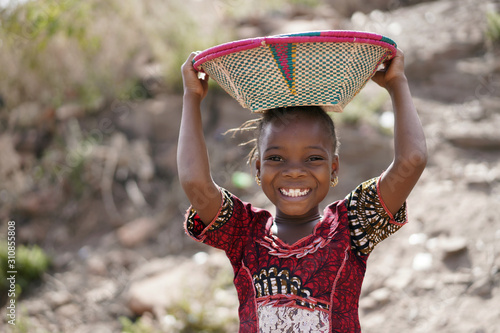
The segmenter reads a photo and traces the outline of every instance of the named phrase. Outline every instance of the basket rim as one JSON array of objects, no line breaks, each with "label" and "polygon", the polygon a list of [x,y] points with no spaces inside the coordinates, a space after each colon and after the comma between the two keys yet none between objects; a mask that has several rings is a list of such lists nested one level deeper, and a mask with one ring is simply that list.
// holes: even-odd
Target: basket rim
[{"label": "basket rim", "polygon": [[193,67],[198,71],[203,72],[202,65],[207,62],[219,57],[271,44],[300,43],[361,43],[377,45],[389,49],[388,59],[392,59],[396,54],[397,50],[397,45],[391,38],[378,34],[364,31],[342,30],[319,30],[288,34],[283,34],[264,37],[249,38],[225,43],[209,48],[197,54],[193,59]]}]

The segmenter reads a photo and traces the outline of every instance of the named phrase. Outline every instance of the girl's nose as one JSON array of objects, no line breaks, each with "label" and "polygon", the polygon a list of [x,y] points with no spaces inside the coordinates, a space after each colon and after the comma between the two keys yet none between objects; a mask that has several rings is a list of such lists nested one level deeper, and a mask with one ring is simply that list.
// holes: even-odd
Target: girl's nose
[{"label": "girl's nose", "polygon": [[282,176],[291,177],[298,177],[302,176],[306,174],[306,172],[302,165],[301,165],[298,163],[289,163],[284,169],[282,173],[284,175]]}]

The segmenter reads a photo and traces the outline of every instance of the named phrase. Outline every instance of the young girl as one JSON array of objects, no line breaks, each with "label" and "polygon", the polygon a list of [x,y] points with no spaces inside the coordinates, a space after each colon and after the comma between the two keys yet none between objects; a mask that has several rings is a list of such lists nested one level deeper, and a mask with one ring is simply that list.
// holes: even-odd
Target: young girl
[{"label": "young girl", "polygon": [[399,51],[386,70],[376,73],[373,80],[388,91],[391,97],[395,114],[394,142],[395,148],[394,160],[380,177],[365,181],[340,201],[332,203],[321,213],[318,205],[338,182],[339,158],[337,154],[338,144],[332,119],[320,108],[315,106],[281,108],[266,111],[258,122],[255,149],[253,155],[257,182],[276,209],[275,216],[242,201],[213,182],[202,127],[200,103],[207,93],[207,80],[199,80],[192,64],[193,52],[182,67],[184,87],[184,101],[178,148],[178,169],[180,181],[192,205],[187,217],[186,230],[194,239],[225,251],[234,269],[234,280],[239,300],[240,332],[360,332],[358,313],[358,302],[367,259],[376,244],[395,232],[406,223],[406,208],[405,201],[424,169],[427,157],[426,146],[421,124],[412,101],[404,69],[404,54]]}]

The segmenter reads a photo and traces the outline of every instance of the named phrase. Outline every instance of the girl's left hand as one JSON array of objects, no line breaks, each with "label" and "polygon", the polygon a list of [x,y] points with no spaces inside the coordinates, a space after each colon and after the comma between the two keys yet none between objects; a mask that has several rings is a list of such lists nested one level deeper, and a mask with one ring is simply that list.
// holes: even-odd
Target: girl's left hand
[{"label": "girl's left hand", "polygon": [[395,57],[386,63],[386,68],[382,70],[376,72],[372,79],[375,82],[380,86],[391,91],[393,84],[402,79],[406,81],[406,77],[404,71],[404,55],[402,51],[398,49]]}]

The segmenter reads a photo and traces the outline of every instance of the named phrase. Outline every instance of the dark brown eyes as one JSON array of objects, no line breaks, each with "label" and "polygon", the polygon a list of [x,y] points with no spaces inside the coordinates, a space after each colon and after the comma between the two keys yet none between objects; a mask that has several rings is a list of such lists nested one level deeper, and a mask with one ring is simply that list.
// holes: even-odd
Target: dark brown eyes
[{"label": "dark brown eyes", "polygon": [[[281,156],[273,155],[272,156],[266,157],[265,160],[269,161],[273,161],[277,162],[284,161],[284,160]],[[306,161],[312,161],[312,162],[316,161],[320,161],[325,160],[325,158],[321,156],[311,156],[306,159]]]}]

